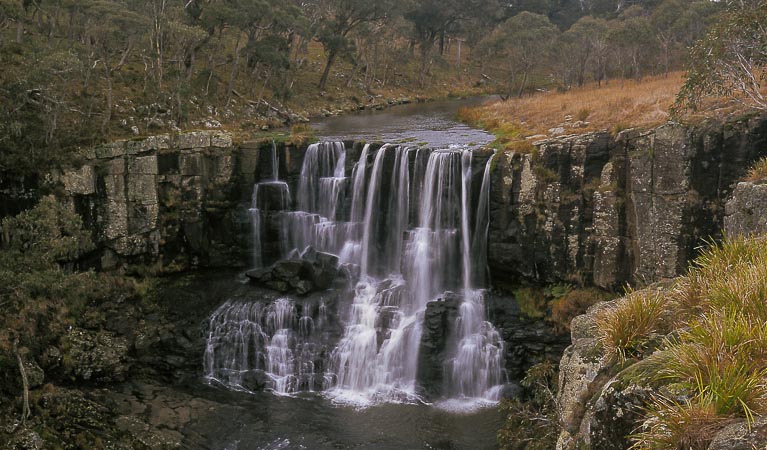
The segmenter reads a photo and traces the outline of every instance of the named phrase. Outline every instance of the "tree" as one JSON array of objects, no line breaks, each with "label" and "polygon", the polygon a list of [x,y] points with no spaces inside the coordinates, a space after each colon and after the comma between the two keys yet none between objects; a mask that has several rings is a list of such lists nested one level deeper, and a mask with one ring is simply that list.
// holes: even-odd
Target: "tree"
[{"label": "tree", "polygon": [[113,94],[114,76],[127,62],[140,36],[147,29],[147,22],[145,17],[129,9],[123,4],[117,1],[99,0],[89,4],[88,13],[91,19],[89,33],[96,45],[100,59],[96,63],[101,65],[106,83],[105,104],[102,125],[102,131],[106,131],[111,119],[114,102]]},{"label": "tree", "polygon": [[664,74],[669,75],[670,67],[671,52],[674,46],[678,41],[682,32],[681,24],[681,20],[684,16],[684,5],[678,0],[666,0],[657,8],[653,12],[650,19],[655,31],[655,35],[661,50]]},{"label": "tree", "polygon": [[590,16],[585,16],[575,23],[572,27],[562,34],[562,60],[567,70],[571,71],[574,79],[578,86],[582,86],[585,82],[587,68],[591,63],[594,80],[600,84],[606,70],[606,57],[608,24],[602,19],[596,19]]},{"label": "tree", "polygon": [[642,65],[648,60],[648,56],[653,52],[655,43],[652,28],[648,19],[644,15],[630,14],[627,19],[615,22],[608,35],[608,39],[614,51],[622,79],[626,78],[626,68],[630,67],[630,74],[636,80],[641,80],[642,74]]},{"label": "tree", "polygon": [[340,54],[350,49],[349,34],[362,23],[378,21],[386,19],[388,10],[388,3],[384,1],[352,0],[326,0],[324,14],[316,39],[323,45],[326,55],[326,63],[318,86],[320,90],[324,90],[326,86],[328,77],[332,66]]},{"label": "tree", "polygon": [[[523,12],[509,19],[493,31],[481,45],[507,61],[507,71],[505,87],[501,95],[503,99],[509,99],[516,87],[518,96],[522,97],[532,72],[549,66],[549,59],[552,54],[555,43],[560,31],[543,15],[527,12]],[[519,77],[523,78],[517,83]]]},{"label": "tree", "polygon": [[692,48],[690,54],[690,64],[684,85],[677,98],[673,112],[678,113],[685,109],[698,107],[702,98],[707,95],[714,95],[728,97],[749,107],[767,111],[767,99],[761,89],[767,79],[767,0],[741,0],[730,2],[726,11],[707,33],[705,37]]}]

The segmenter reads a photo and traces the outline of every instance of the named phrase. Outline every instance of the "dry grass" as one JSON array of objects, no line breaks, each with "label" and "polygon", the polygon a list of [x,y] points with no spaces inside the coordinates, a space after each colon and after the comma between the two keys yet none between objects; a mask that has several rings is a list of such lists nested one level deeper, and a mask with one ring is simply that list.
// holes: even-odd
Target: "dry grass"
[{"label": "dry grass", "polygon": [[767,157],[763,157],[756,162],[750,169],[744,181],[759,182],[767,180]]},{"label": "dry grass", "polygon": [[668,313],[667,306],[667,301],[662,292],[654,289],[647,289],[633,292],[618,300],[612,305],[600,311],[595,319],[600,340],[606,353],[616,355],[622,362],[630,359],[641,358],[652,352],[653,341],[658,341],[668,330],[664,319]]},{"label": "dry grass", "polygon": [[[579,121],[584,122],[580,128],[565,127],[565,134],[579,134],[600,130],[609,130],[615,132],[628,127],[649,127],[668,121],[669,110],[683,82],[683,72],[675,72],[666,77],[649,77],[640,82],[613,80],[610,84],[600,87],[589,85],[562,93],[548,92],[525,97],[496,102],[476,108],[462,110],[458,115],[464,121],[484,127],[499,136],[499,146],[508,147],[513,142],[538,134],[548,134],[548,130]],[[567,115],[572,120],[566,121]]]}]

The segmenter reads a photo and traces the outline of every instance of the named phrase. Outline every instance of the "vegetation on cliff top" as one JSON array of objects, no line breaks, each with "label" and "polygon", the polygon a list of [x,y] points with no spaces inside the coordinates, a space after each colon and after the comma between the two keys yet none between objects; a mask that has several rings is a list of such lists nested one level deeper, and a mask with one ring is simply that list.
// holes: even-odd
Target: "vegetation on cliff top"
[{"label": "vegetation on cliff top", "polygon": [[647,407],[644,420],[634,437],[634,448],[651,450],[673,448],[706,449],[715,432],[735,419],[744,419],[751,425],[757,415],[767,412],[767,305],[767,243],[765,239],[732,238],[704,250],[696,260],[686,276],[677,280],[670,289],[651,289],[632,293],[599,313],[597,321],[602,343],[607,354],[615,355],[627,365],[643,359],[645,379],[662,387]]},{"label": "vegetation on cliff top", "polygon": [[[679,2],[663,1],[649,16],[640,14],[623,20],[621,27],[610,30],[606,24],[597,21],[579,22],[562,35],[575,34],[564,41],[581,42],[566,55],[555,54],[569,62],[578,75],[578,88],[550,92],[546,91],[525,97],[521,88],[516,99],[509,99],[511,92],[499,102],[461,111],[459,117],[466,122],[482,127],[496,134],[495,148],[520,152],[533,151],[531,141],[564,134],[580,134],[602,129],[616,133],[628,128],[648,128],[669,120],[694,121],[713,115],[724,115],[748,109],[767,111],[767,45],[767,0],[722,2],[723,9],[708,16],[709,31],[698,31],[699,40],[689,38],[686,19],[678,14]],[[548,54],[546,39],[538,39],[542,32],[531,36],[515,35],[524,54]],[[539,58],[531,58],[522,81],[548,68]],[[687,61],[687,72],[670,72],[669,55],[674,50],[674,59]],[[608,84],[604,65],[621,69]],[[685,59],[679,51],[679,44],[684,41],[691,47]],[[510,57],[515,65],[524,57]],[[633,83],[624,81],[630,76]]]},{"label": "vegetation on cliff top", "polygon": [[678,69],[684,48],[702,35],[720,4],[706,0],[592,0],[577,2],[387,0],[383,1],[343,0],[286,1],[194,0],[184,2],[119,0],[43,1],[1,0],[0,13],[0,172],[26,173],[66,162],[68,150],[121,136],[150,134],[176,129],[225,127],[252,130],[304,121],[311,116],[383,106],[400,101],[480,93],[507,95],[584,85],[590,77],[600,84],[611,78],[640,77]]}]

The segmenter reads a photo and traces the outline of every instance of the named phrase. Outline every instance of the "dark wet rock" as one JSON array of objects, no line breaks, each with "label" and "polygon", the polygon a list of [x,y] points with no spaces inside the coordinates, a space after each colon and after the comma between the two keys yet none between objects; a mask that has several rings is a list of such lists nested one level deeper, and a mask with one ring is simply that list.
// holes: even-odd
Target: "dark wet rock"
[{"label": "dark wet rock", "polygon": [[338,257],[334,255],[317,251],[310,246],[299,257],[279,261],[267,268],[257,269],[246,272],[246,276],[254,283],[284,293],[293,292],[299,295],[305,295],[311,292],[325,290],[333,286],[335,282],[339,277],[343,278],[343,274],[338,269]]},{"label": "dark wet rock", "polygon": [[418,357],[418,366],[416,380],[426,397],[434,397],[444,390],[444,361],[448,356],[450,340],[449,332],[450,326],[458,318],[461,298],[453,293],[446,293],[443,297],[435,301],[428,302],[424,314],[424,321]]},{"label": "dark wet rock", "polygon": [[525,375],[528,369],[536,364],[546,361],[555,362],[559,360],[565,347],[570,344],[570,336],[557,333],[550,326],[542,320],[535,320],[527,318],[520,310],[517,299],[510,295],[488,294],[485,300],[488,310],[489,319],[502,335],[504,342],[504,361],[506,373],[510,380],[521,380]]},{"label": "dark wet rock", "polygon": [[501,391],[501,398],[509,400],[522,400],[525,395],[525,388],[516,382],[511,382],[504,385]]}]

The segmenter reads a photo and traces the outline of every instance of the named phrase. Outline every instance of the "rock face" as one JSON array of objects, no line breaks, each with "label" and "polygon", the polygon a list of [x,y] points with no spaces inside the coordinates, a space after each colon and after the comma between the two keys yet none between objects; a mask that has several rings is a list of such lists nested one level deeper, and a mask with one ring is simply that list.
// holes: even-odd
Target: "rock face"
[{"label": "rock face", "polygon": [[[492,176],[489,266],[495,280],[525,280],[539,282],[576,281],[613,289],[627,282],[651,282],[676,276],[684,269],[703,239],[720,236],[725,223],[725,203],[737,179],[743,176],[752,162],[767,152],[767,118],[755,117],[723,123],[708,123],[695,128],[670,123],[646,132],[627,130],[615,137],[605,132],[574,136],[564,136],[535,143],[537,151],[531,154],[502,153],[497,155]],[[747,220],[765,221],[754,202],[743,193],[743,204],[733,203],[727,210],[729,223]],[[759,187],[738,188],[755,194]]]},{"label": "rock face", "polygon": [[[60,198],[70,204],[82,217],[87,228],[91,229],[98,249],[90,265],[109,270],[123,263],[158,264],[170,271],[202,266],[241,266],[248,260],[250,228],[248,211],[253,184],[264,177],[264,166],[272,166],[264,155],[271,154],[272,142],[249,142],[235,144],[230,133],[215,131],[181,133],[177,136],[161,135],[138,140],[117,141],[86,151],[84,164],[54,176],[62,187]],[[299,175],[304,149],[281,143],[279,147],[280,172],[294,183]]]},{"label": "rock face", "polygon": [[725,231],[728,236],[736,236],[741,235],[746,236],[763,234],[767,233],[767,184],[748,182],[741,182],[737,184],[730,200],[726,203],[724,223]]}]

